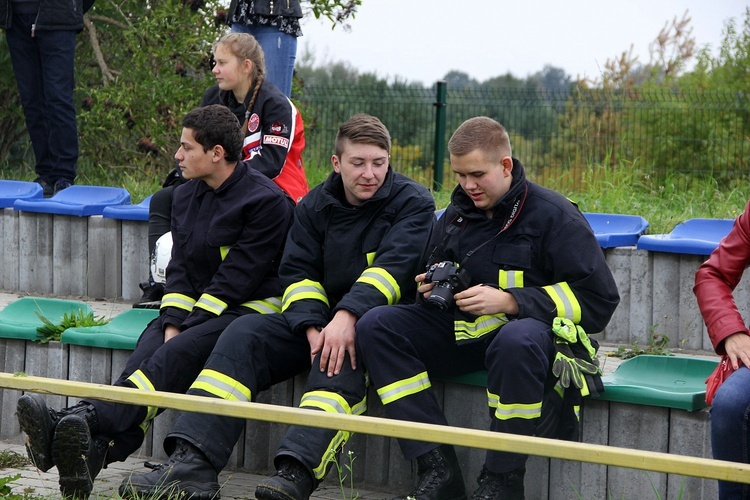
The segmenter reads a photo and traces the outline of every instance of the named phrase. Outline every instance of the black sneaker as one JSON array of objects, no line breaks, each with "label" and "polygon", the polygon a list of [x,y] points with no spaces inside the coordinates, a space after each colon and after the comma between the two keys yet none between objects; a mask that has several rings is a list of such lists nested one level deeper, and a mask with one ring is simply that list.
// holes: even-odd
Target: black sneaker
[{"label": "black sneaker", "polygon": [[42,187],[43,191],[43,198],[47,198],[51,197],[54,193],[54,186],[46,181],[40,177],[37,177],[34,181]]},{"label": "black sneaker", "polygon": [[90,496],[94,481],[104,465],[108,448],[108,444],[106,440],[99,438],[92,438],[88,423],[81,415],[71,414],[61,418],[56,427],[52,444],[52,452],[53,460],[58,467],[60,490],[64,498],[86,499]]},{"label": "black sneaker", "polygon": [[17,415],[21,430],[27,435],[26,448],[30,459],[35,466],[42,471],[46,472],[55,465],[52,458],[51,447],[54,431],[59,418],[56,412],[48,407],[41,395],[33,393],[22,395],[17,404]]},{"label": "black sneaker", "polygon": [[159,309],[161,304],[161,300],[164,294],[165,286],[161,283],[157,283],[149,281],[140,282],[139,286],[143,292],[142,297],[137,302],[133,304],[133,308]]},{"label": "black sneaker", "polygon": [[53,189],[53,196],[65,189],[72,186],[73,182],[67,179],[58,179],[55,183]]},{"label": "black sneaker", "polygon": [[181,439],[177,439],[175,449],[166,463],[152,466],[153,471],[149,473],[140,475],[133,475],[124,479],[119,488],[119,495],[124,498],[189,498],[193,500],[208,500],[220,498],[218,478],[218,473],[202,452],[192,444]]},{"label": "black sneaker", "polygon": [[289,457],[284,457],[281,461],[277,471],[274,475],[258,484],[256,488],[255,495],[256,499],[267,500],[308,500],[313,489],[313,480],[311,475],[307,468],[296,459]]},{"label": "black sneaker", "polygon": [[505,473],[494,473],[485,468],[484,466],[477,481],[480,487],[472,494],[471,500],[493,500],[497,499],[510,500],[524,500],[524,481],[525,469],[524,467]]}]

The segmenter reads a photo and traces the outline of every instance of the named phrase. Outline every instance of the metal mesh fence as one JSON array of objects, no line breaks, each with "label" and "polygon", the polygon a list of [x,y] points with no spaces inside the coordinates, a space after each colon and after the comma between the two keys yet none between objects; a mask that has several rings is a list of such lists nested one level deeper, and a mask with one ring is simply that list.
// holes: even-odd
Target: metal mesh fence
[{"label": "metal mesh fence", "polygon": [[[722,181],[748,177],[747,161],[750,156],[750,99],[748,94],[724,92],[626,91],[607,91],[575,88],[569,91],[550,91],[521,88],[449,90],[447,94],[445,142],[460,123],[473,116],[484,115],[496,119],[510,131],[515,156],[525,164],[532,177],[542,181],[548,176],[560,175],[592,166],[632,165],[654,176],[664,176],[669,174],[710,175]],[[421,180],[430,180],[434,166],[436,90],[410,87],[396,88],[383,85],[371,87],[339,87],[307,86],[300,97],[306,124],[308,161],[326,161],[331,154],[336,131],[339,125],[354,113],[363,112],[378,116],[390,130],[393,138],[392,165],[397,169]],[[447,161],[442,168],[449,172]]]}]

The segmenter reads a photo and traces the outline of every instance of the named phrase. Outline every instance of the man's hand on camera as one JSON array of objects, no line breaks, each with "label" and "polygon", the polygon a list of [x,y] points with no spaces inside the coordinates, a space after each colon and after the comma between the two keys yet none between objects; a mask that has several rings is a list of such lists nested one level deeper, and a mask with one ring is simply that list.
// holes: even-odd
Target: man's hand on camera
[{"label": "man's hand on camera", "polygon": [[506,291],[485,285],[476,285],[454,295],[454,300],[459,309],[465,312],[479,316],[482,315],[497,314],[501,313],[513,315],[518,314],[518,305],[514,296]]},{"label": "man's hand on camera", "polygon": [[418,283],[417,291],[422,294],[425,299],[429,297],[431,291],[434,287],[434,283],[430,282],[431,283],[424,283],[424,278],[425,280],[426,272],[416,276],[414,281]]}]

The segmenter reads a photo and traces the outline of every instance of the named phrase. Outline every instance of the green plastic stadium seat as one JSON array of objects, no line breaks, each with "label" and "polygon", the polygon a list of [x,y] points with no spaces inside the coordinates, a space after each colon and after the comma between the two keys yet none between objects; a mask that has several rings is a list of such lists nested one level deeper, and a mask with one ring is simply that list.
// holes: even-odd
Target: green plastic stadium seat
[{"label": "green plastic stadium seat", "polygon": [[0,338],[5,338],[29,340],[36,340],[40,339],[37,328],[43,326],[43,322],[36,313],[40,314],[53,323],[60,323],[65,313],[78,313],[79,309],[86,315],[93,312],[89,305],[83,302],[69,300],[50,298],[24,297],[9,304],[0,311]]},{"label": "green plastic stadium seat", "polygon": [[719,361],[692,357],[640,355],[621,363],[613,373],[602,378],[606,389],[600,399],[610,401],[683,409],[689,411],[695,411],[706,407],[705,398],[705,380],[715,368]]},{"label": "green plastic stadium seat", "polygon": [[446,382],[458,383],[468,385],[483,387],[487,387],[487,376],[488,374],[486,370],[480,370],[457,376],[439,378],[437,379]]},{"label": "green plastic stadium seat", "polygon": [[69,328],[62,333],[62,342],[67,344],[114,349],[134,350],[138,339],[147,325],[159,315],[159,311],[155,309],[131,309],[116,315],[107,325],[75,328]]}]

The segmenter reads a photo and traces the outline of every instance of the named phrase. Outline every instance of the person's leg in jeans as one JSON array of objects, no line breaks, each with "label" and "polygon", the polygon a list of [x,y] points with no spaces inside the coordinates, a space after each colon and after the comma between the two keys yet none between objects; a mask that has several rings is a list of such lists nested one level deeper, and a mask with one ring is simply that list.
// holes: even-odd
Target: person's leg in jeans
[{"label": "person's leg in jeans", "polygon": [[[743,366],[731,375],[717,390],[710,412],[712,451],[715,459],[744,463],[750,463],[750,433],[748,428],[750,413],[750,369]],[[719,481],[719,498],[723,500],[734,499],[750,499],[750,485],[746,484],[723,481]]]},{"label": "person's leg in jeans", "polygon": [[293,73],[296,58],[297,40],[295,36],[280,32],[276,26],[268,26],[246,25],[239,23],[232,23],[232,32],[239,33],[249,33],[259,42],[264,52],[267,78],[273,83],[287,96],[291,95]]}]

